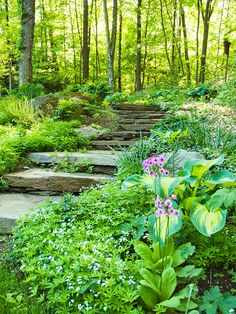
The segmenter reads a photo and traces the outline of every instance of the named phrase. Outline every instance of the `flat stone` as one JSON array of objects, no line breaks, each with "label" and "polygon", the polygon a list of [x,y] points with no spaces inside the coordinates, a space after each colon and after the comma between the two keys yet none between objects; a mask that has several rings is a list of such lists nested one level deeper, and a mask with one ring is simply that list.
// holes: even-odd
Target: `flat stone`
[{"label": "flat stone", "polygon": [[79,193],[83,187],[88,187],[92,185],[97,184],[104,180],[111,180],[113,177],[109,175],[90,174],[84,173],[74,173],[54,172],[48,169],[41,169],[35,168],[31,169],[6,175],[5,177],[9,182],[9,191],[25,191],[23,192],[32,191],[49,191],[49,195],[52,192],[58,192],[56,193],[66,192]]},{"label": "flat stone", "polygon": [[[7,234],[12,232],[12,228],[16,225],[16,220],[23,216],[32,214],[36,212],[38,208],[44,204],[46,199],[44,196],[34,195],[30,194],[8,193],[1,193],[0,196],[0,234]],[[52,196],[51,199],[57,201],[59,201],[63,196]]]},{"label": "flat stone", "polygon": [[122,103],[118,103],[113,106],[113,108],[120,110],[132,110],[147,111],[147,110],[151,111],[155,111],[160,110],[159,108],[152,106],[145,105],[133,104]]},{"label": "flat stone", "polygon": [[140,135],[145,136],[149,135],[151,133],[147,131],[145,131],[140,133],[140,131],[107,131],[107,132],[103,134],[98,136],[97,139],[98,140],[118,140],[135,139],[140,138]]},{"label": "flat stone", "polygon": [[137,119],[133,118],[131,119],[127,117],[125,118],[121,118],[118,120],[120,124],[152,124],[150,123],[154,124],[162,120],[163,119],[159,118],[151,119],[153,118]]},{"label": "flat stone", "polygon": [[76,131],[85,136],[90,137],[97,137],[107,132],[107,130],[100,130],[90,126],[85,126],[87,127],[79,128],[75,128],[75,132]]},{"label": "flat stone", "polygon": [[89,151],[90,152],[82,153],[77,152],[71,153],[62,153],[64,152],[54,153],[47,152],[39,153],[32,153],[28,154],[28,159],[33,162],[37,164],[55,164],[59,163],[62,159],[66,158],[66,160],[70,163],[75,162],[80,163],[84,161],[88,161],[91,165],[108,166],[112,166],[114,167],[116,166],[117,158],[115,155],[107,154],[108,153],[103,151],[99,152]]},{"label": "flat stone", "polygon": [[109,140],[97,140],[92,142],[94,148],[97,149],[107,149],[115,147],[127,147],[132,145],[136,142],[134,141],[126,141],[118,140],[120,141],[113,140],[115,141]]},{"label": "flat stone", "polygon": [[144,118],[158,118],[165,117],[166,115],[166,113],[162,111],[163,112],[157,111],[140,111],[132,110],[134,111],[128,110],[115,110],[115,113],[120,117],[126,117],[139,119]]},{"label": "flat stone", "polygon": [[153,126],[153,124],[120,124],[119,128],[123,130],[134,131],[149,131]]}]

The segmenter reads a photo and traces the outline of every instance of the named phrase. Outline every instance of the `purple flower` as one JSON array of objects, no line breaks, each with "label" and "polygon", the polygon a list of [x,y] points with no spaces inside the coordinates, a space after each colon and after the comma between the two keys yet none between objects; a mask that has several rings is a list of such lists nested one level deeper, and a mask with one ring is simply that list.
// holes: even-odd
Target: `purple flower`
[{"label": "purple flower", "polygon": [[171,206],[172,208],[172,204],[171,200],[167,199],[166,200],[164,203],[164,205],[170,208]]},{"label": "purple flower", "polygon": [[177,196],[174,194],[172,194],[171,197],[173,200],[177,200]]},{"label": "purple flower", "polygon": [[169,171],[167,170],[165,170],[165,175],[169,175]]},{"label": "purple flower", "polygon": [[163,205],[162,204],[162,200],[159,198],[158,197],[155,201],[155,207],[162,207]]},{"label": "purple flower", "polygon": [[178,216],[179,215],[179,211],[178,210],[174,210],[173,213],[174,216]]},{"label": "purple flower", "polygon": [[156,212],[156,216],[159,217],[163,215],[164,213],[165,215],[165,211],[163,209],[159,208]]},{"label": "purple flower", "polygon": [[160,171],[161,174],[165,174],[165,169],[161,168]]},{"label": "purple flower", "polygon": [[158,166],[162,168],[163,167],[163,163],[161,161],[160,163],[159,161]]},{"label": "purple flower", "polygon": [[159,157],[159,161],[163,163],[165,159],[164,156],[160,155]]},{"label": "purple flower", "polygon": [[168,212],[169,210],[169,214],[174,214],[174,210],[171,206],[171,208],[169,208]]}]

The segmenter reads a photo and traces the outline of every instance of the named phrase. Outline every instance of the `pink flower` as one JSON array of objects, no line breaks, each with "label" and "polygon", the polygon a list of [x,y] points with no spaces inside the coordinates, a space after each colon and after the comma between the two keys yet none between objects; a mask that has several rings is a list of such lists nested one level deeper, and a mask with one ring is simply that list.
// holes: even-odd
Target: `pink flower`
[{"label": "pink flower", "polygon": [[169,175],[169,171],[167,170],[165,170],[165,175]]},{"label": "pink flower", "polygon": [[155,207],[162,207],[163,205],[162,204],[162,200],[158,198],[155,200]]},{"label": "pink flower", "polygon": [[163,215],[164,213],[165,215],[165,211],[164,210],[160,208],[160,210],[159,208],[156,212],[156,216],[159,217]]},{"label": "pink flower", "polygon": [[160,163],[159,161],[158,166],[162,168],[163,167],[163,163],[161,161]]},{"label": "pink flower", "polygon": [[161,168],[160,171],[161,174],[165,174],[165,169]]},{"label": "pink flower", "polygon": [[174,214],[174,209],[173,208],[169,208],[168,212],[169,210],[169,214]]},{"label": "pink flower", "polygon": [[171,206],[172,208],[172,204],[171,200],[167,199],[164,203],[164,205],[170,208]]},{"label": "pink flower", "polygon": [[174,210],[173,213],[174,216],[178,216],[179,215],[179,211],[178,210]]},{"label": "pink flower", "polygon": [[159,157],[159,161],[163,163],[165,159],[164,156],[160,155]]},{"label": "pink flower", "polygon": [[177,200],[177,196],[174,194],[172,194],[171,197],[173,200]]}]

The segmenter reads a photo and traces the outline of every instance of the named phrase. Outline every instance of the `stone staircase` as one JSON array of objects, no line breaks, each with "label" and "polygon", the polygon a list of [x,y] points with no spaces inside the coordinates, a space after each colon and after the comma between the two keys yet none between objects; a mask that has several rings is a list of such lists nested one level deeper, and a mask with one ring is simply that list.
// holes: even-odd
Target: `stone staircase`
[{"label": "stone staircase", "polygon": [[[77,194],[83,189],[112,179],[116,170],[117,157],[112,149],[118,150],[122,147],[128,147],[133,144],[140,138],[140,133],[143,136],[148,136],[153,125],[164,118],[165,112],[159,110],[153,107],[135,105],[117,104],[113,107],[117,114],[119,128],[115,131],[107,131],[100,134],[92,143],[93,149],[84,153],[77,152],[69,153],[52,153],[48,152],[40,153],[30,153],[28,157],[31,167],[17,172],[8,174],[5,176],[9,183],[9,189],[8,193],[0,194],[0,233],[5,232],[10,232],[16,218],[22,213],[28,212],[30,207],[37,207],[46,199],[41,195],[49,195],[57,200],[63,192],[71,192]],[[54,167],[62,162],[65,158],[68,164],[85,164],[92,167],[92,173],[87,173],[84,165],[85,171],[70,173],[62,171],[54,171]]]}]

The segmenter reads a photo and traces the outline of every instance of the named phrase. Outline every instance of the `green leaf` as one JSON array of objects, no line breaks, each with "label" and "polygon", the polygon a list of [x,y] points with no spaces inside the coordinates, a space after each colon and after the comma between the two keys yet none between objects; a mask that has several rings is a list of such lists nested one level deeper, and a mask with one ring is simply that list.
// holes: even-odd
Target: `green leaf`
[{"label": "green leaf", "polygon": [[164,256],[163,258],[159,259],[159,260],[155,265],[155,270],[156,272],[160,272],[164,269],[162,268],[167,268],[172,266],[173,261],[173,257],[171,256]]},{"label": "green leaf", "polygon": [[160,177],[156,179],[156,183],[154,192],[158,195],[163,198],[167,196],[170,196],[181,182],[187,178],[189,176],[178,177],[174,177],[174,178],[166,176],[160,176]]},{"label": "green leaf", "polygon": [[217,172],[203,180],[202,183],[210,188],[214,188],[215,184],[216,185],[227,183],[231,183],[236,184],[235,178],[233,174],[228,171],[224,170],[225,171],[221,171]]},{"label": "green leaf", "polygon": [[213,166],[222,164],[224,160],[224,156],[222,155],[217,158],[213,160],[200,160],[196,159],[192,160],[186,162],[184,166],[184,170],[191,172],[191,175],[198,178],[199,179],[201,179],[204,174]]},{"label": "green leaf", "polygon": [[148,221],[149,229],[150,234],[154,241],[159,241],[161,246],[163,247],[164,246],[167,239],[173,234],[177,232],[181,229],[182,223],[182,215],[180,210],[178,216],[171,215],[169,216],[163,215],[157,218],[157,217],[150,216]]},{"label": "green leaf", "polygon": [[228,207],[236,205],[236,189],[220,189],[210,196],[210,197],[206,204],[207,208],[211,211],[218,208],[222,208],[223,207],[227,209]]},{"label": "green leaf", "polygon": [[177,285],[176,275],[175,272],[174,268],[170,267],[165,269],[164,270],[161,277],[162,277],[162,282],[160,294],[160,301],[164,301],[169,299],[173,293]]},{"label": "green leaf", "polygon": [[202,272],[202,268],[195,268],[195,266],[193,265],[188,265],[184,267],[175,268],[177,277],[186,278],[191,278],[199,276]]},{"label": "green leaf", "polygon": [[[148,286],[152,288],[156,293],[159,293],[160,279],[160,275],[153,273],[148,270],[144,268],[139,270],[140,275],[143,277],[144,281],[143,280],[139,281],[146,286],[147,285],[146,283],[148,283]],[[145,281],[145,284],[144,282]]]},{"label": "green leaf", "polygon": [[222,210],[219,208],[212,211],[209,211],[206,206],[199,203],[197,203],[195,207],[191,210],[190,217],[191,220],[196,229],[201,233],[206,236],[209,237],[213,234],[219,231],[224,227],[226,220],[227,211],[226,210]]},{"label": "green leaf", "polygon": [[179,266],[180,265],[185,262],[188,257],[193,254],[195,250],[195,246],[192,246],[190,242],[186,243],[185,243],[177,248],[173,255],[173,267]]},{"label": "green leaf", "polygon": [[149,246],[143,242],[141,241],[134,241],[134,249],[137,254],[145,261],[145,265],[148,267],[152,267],[153,265],[153,261],[152,257],[153,253]]},{"label": "green leaf", "polygon": [[177,308],[180,304],[180,299],[177,297],[175,296],[173,297],[168,300],[164,301],[158,304],[161,305],[162,305],[166,307],[173,308]]},{"label": "green leaf", "polygon": [[190,311],[192,312],[188,312],[188,314],[199,314],[199,311],[195,310]]},{"label": "green leaf", "polygon": [[138,287],[139,293],[145,304],[151,309],[153,309],[158,302],[159,300],[159,296],[150,288],[142,285]]},{"label": "green leaf", "polygon": [[145,186],[148,189],[152,189],[154,192],[155,188],[155,177],[151,175],[147,174],[140,175],[134,174],[126,179],[122,184],[122,189],[125,190],[129,188],[134,186],[141,185]]},{"label": "green leaf", "polygon": [[222,296],[224,297],[219,300],[219,308],[223,314],[228,314],[231,309],[236,309],[236,296],[233,296],[227,293]]}]

